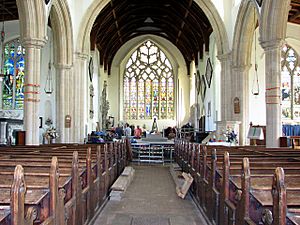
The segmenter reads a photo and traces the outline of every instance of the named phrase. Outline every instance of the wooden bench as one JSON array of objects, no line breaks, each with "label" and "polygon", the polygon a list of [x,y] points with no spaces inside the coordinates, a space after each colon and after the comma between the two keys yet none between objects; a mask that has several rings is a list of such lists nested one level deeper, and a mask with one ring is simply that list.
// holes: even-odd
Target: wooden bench
[{"label": "wooden bench", "polygon": [[[126,155],[124,143],[116,143],[108,145],[90,146],[87,151],[87,146],[82,145],[50,146],[15,148],[3,148],[0,152],[0,224],[11,224],[15,225],[36,224],[85,224],[91,221],[96,211],[100,209],[106,200],[108,191],[111,184],[123,169],[126,164]],[[14,183],[13,188],[10,189],[12,182]]]},{"label": "wooden bench", "polygon": [[[299,153],[287,148],[279,150],[253,147],[216,147],[216,151],[212,151],[213,147],[206,148],[197,144],[192,144],[187,142],[177,141],[175,146],[175,156],[178,163],[184,170],[191,173],[195,180],[192,190],[193,195],[201,210],[206,214],[208,219],[215,224],[259,224],[264,219],[270,217],[269,211],[263,209],[270,209],[273,213],[273,220],[278,221],[281,215],[278,204],[270,203],[270,199],[275,199],[276,196],[272,195],[274,191],[273,176],[278,173],[276,168],[282,166],[286,174],[286,180],[288,201],[285,203],[288,208],[288,212],[283,216],[285,221],[297,221],[297,208],[300,204],[291,197],[299,194],[300,186],[299,174],[298,172],[300,168]],[[243,162],[246,155],[251,167],[251,173],[248,177],[253,181],[247,190],[244,187],[243,178],[245,175],[240,172],[245,166]],[[230,154],[230,166],[226,165],[226,160],[225,153],[228,154],[228,163]],[[252,200],[245,207],[245,199],[250,199]],[[271,225],[282,224],[277,222]],[[239,210],[248,208],[240,212]],[[289,224],[298,224],[292,222]]]}]

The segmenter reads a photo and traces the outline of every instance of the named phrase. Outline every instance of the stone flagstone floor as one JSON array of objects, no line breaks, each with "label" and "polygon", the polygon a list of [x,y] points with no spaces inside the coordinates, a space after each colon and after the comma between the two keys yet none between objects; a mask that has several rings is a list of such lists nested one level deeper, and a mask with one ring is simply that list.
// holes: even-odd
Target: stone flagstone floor
[{"label": "stone flagstone floor", "polygon": [[153,166],[134,166],[135,172],[134,178],[121,201],[109,201],[101,213],[95,221],[94,225],[206,225],[197,208],[189,195],[183,200],[178,197],[175,192],[175,185],[169,171],[169,167],[155,165]]}]

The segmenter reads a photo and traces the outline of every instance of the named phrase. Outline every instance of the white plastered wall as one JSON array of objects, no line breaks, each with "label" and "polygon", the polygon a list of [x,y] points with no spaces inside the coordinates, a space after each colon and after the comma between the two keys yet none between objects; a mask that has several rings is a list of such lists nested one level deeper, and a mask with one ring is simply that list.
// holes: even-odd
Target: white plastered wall
[{"label": "white plastered wall", "polygon": [[[259,40],[257,40],[257,50],[256,54],[258,66],[258,76],[259,80],[260,94],[257,96],[252,95],[251,91],[253,83],[254,75],[254,62],[255,58],[254,49],[254,40],[252,45],[251,62],[252,66],[249,71],[249,88],[250,92],[249,103],[249,120],[255,125],[266,125],[266,116],[265,93],[265,55],[263,50],[259,44]],[[296,51],[299,57],[300,55],[300,26],[292,23],[288,23],[287,30],[286,43],[293,47]],[[258,29],[256,29],[256,33],[257,39],[259,38]]]},{"label": "white plastered wall", "polygon": [[[255,41],[253,36],[253,39],[251,55],[251,67],[249,71],[249,92],[250,90],[249,97],[249,121],[253,123],[253,125],[266,125],[266,114],[265,91],[265,56],[264,51],[260,45],[259,42],[259,30],[258,28],[255,30],[256,34],[256,56],[255,53]],[[259,91],[259,95],[253,95],[252,92],[256,90],[257,80],[255,76],[255,57],[256,57],[258,68],[258,77]]]},{"label": "white plastered wall", "polygon": [[[87,88],[88,92],[87,97],[88,98],[86,102],[87,102],[87,122],[88,126],[87,131],[89,134],[92,131],[96,130],[97,124],[97,122],[101,122],[100,119],[101,116],[100,111],[100,103],[99,99],[101,98],[101,94],[100,81],[103,76],[103,73],[101,73],[101,68],[100,63],[99,52],[96,48],[95,51],[91,51],[91,56],[93,59],[93,64],[94,70],[93,68],[92,83],[88,77],[87,81]],[[93,107],[94,113],[93,118],[90,118],[90,111],[91,107],[90,102],[90,85],[93,85],[94,90],[93,103]],[[89,70],[88,73],[89,75]]]},{"label": "white plastered wall", "polygon": [[[202,98],[200,93],[198,97],[198,102],[200,111],[199,114],[199,119],[203,115],[205,115],[205,131],[212,131],[216,129],[216,124],[215,122],[221,120],[221,114],[220,116],[221,110],[220,106],[221,100],[221,65],[219,61],[216,56],[217,53],[216,44],[214,33],[212,33],[210,37],[210,41],[209,52],[205,52],[202,60],[199,60],[199,64],[198,69],[200,73],[202,80],[202,75],[205,75],[206,67],[208,58],[210,58],[211,64],[212,64],[213,72],[210,89],[206,80],[205,81],[206,89],[204,99]],[[210,109],[208,108],[210,104]]]},{"label": "white plastered wall", "polygon": [[[41,57],[41,70],[40,85],[41,83],[40,91],[41,95],[40,104],[40,110],[39,114],[42,119],[42,128],[39,129],[39,135],[40,145],[42,142],[42,135],[48,127],[45,125],[45,121],[49,118],[53,121],[52,127],[56,127],[56,90],[57,88],[56,83],[55,68],[53,62],[53,49],[54,51],[53,37],[51,29],[48,26],[47,32],[48,40],[44,47],[42,48]],[[51,55],[51,75],[53,91],[51,95],[47,95],[44,90],[48,73],[48,68],[50,57]],[[51,53],[50,55],[50,51],[52,51]]]},{"label": "white plastered wall", "polygon": [[[189,117],[190,95],[189,87],[190,79],[187,73],[186,65],[183,57],[175,46],[168,41],[160,37],[151,35],[145,35],[133,39],[124,44],[117,53],[112,63],[111,74],[108,78],[108,99],[110,106],[109,115],[114,116],[115,118],[115,124],[120,121],[125,122],[123,118],[123,75],[127,61],[135,49],[144,41],[150,39],[156,43],[165,52],[173,67],[174,73],[177,78],[175,82],[177,89],[175,93],[175,99],[177,99],[176,110],[175,109],[176,114],[174,120],[158,120],[158,125],[160,130],[169,126],[180,126],[188,122]],[[128,123],[141,126],[146,125],[146,129],[151,129],[152,120],[129,120]]]}]

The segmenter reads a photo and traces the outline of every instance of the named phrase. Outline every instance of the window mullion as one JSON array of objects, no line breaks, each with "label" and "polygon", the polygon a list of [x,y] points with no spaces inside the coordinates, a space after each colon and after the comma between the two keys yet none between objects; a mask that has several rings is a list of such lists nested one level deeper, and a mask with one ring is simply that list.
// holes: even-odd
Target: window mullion
[{"label": "window mullion", "polygon": [[158,119],[161,119],[161,76],[159,76],[158,81]]},{"label": "window mullion", "polygon": [[17,51],[16,44],[17,44],[15,41],[14,46],[14,59],[13,57],[14,65],[13,81],[13,89],[12,104],[12,109],[15,109],[16,107],[16,74],[17,76],[16,72],[17,70],[16,71],[17,67]]}]

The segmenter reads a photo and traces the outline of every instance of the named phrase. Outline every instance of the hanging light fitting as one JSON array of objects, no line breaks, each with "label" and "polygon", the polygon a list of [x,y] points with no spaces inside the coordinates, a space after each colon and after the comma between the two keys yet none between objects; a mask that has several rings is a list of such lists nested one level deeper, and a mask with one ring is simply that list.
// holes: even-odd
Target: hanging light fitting
[{"label": "hanging light fitting", "polygon": [[257,46],[256,39],[257,41],[256,32],[256,22],[255,11],[255,7],[254,9],[253,17],[254,31],[254,50],[255,66],[255,70],[253,80],[252,87],[251,91],[254,96],[260,95],[259,94],[259,89],[258,72],[257,55]]},{"label": "hanging light fitting", "polygon": [[50,56],[48,66],[48,71],[47,75],[46,82],[44,90],[47,95],[51,95],[53,91],[52,73],[52,61],[51,63],[52,57],[52,48],[51,39],[49,45],[50,45],[49,49],[50,47]]}]

